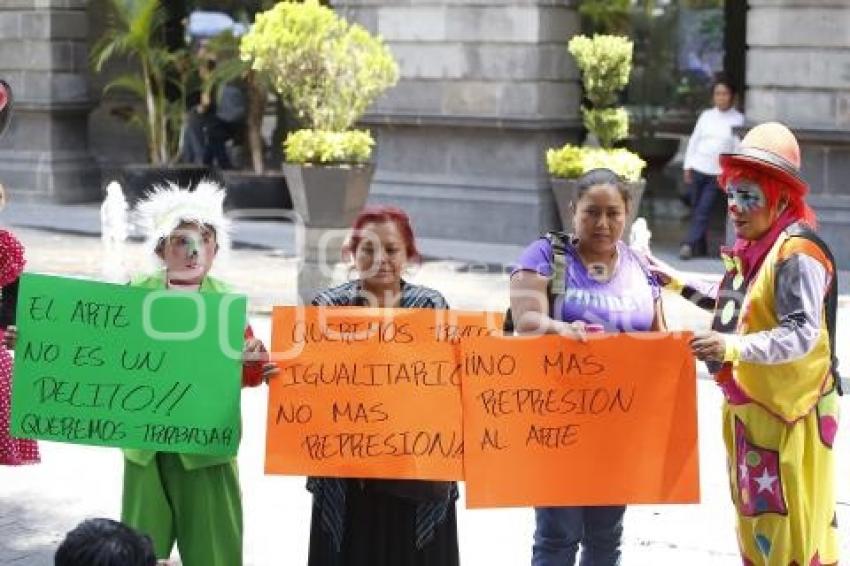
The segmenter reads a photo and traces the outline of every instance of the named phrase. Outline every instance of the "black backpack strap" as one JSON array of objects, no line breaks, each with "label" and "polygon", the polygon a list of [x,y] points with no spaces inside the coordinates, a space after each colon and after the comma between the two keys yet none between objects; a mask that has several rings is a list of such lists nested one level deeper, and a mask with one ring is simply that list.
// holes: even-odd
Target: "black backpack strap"
[{"label": "black backpack strap", "polygon": [[[555,297],[561,297],[566,294],[567,283],[566,285],[567,277],[568,249],[572,244],[570,235],[563,232],[555,231],[550,231],[541,236],[548,241],[553,251],[553,260],[551,265],[552,273],[549,284],[548,291],[550,298]],[[553,302],[550,300],[550,310]]]},{"label": "black backpack strap", "polygon": [[568,266],[568,249],[572,244],[572,237],[567,233],[556,231],[549,231],[543,237],[548,240],[553,250],[552,275],[547,290],[549,309],[549,316],[553,319],[557,319],[556,313],[561,312],[567,288]]},{"label": "black backpack strap", "polygon": [[[547,240],[553,250],[553,257],[551,266],[552,272],[547,288],[547,292],[549,304],[549,314],[552,319],[561,307],[566,290],[568,250],[572,243],[572,236],[564,232],[556,231],[548,231],[539,238]],[[508,335],[513,334],[515,328],[511,309],[509,308],[505,314],[503,326],[503,333]]]},{"label": "black backpack strap", "polygon": [[832,278],[825,302],[826,320],[831,356],[831,363],[835,386],[839,395],[843,395],[842,381],[838,369],[839,362],[836,352],[836,332],[838,297],[838,271],[834,257],[828,245],[812,230],[804,225],[798,223],[789,227],[785,232],[791,237],[800,237],[812,242],[824,253],[832,266]]}]

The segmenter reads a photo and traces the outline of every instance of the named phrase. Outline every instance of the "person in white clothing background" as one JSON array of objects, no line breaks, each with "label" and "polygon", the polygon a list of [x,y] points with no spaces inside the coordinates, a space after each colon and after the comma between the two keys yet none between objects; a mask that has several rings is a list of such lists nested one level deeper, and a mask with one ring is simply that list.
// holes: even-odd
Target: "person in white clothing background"
[{"label": "person in white clothing background", "polygon": [[727,78],[718,77],[712,87],[713,107],[701,113],[689,141],[684,162],[684,180],[689,186],[689,196],[692,209],[691,224],[680,249],[679,255],[681,259],[689,259],[695,256],[708,254],[706,234],[713,205],[720,190],[716,178],[721,172],[719,154],[735,151],[739,141],[733,129],[743,125],[745,116],[734,107],[736,99],[736,89]]}]

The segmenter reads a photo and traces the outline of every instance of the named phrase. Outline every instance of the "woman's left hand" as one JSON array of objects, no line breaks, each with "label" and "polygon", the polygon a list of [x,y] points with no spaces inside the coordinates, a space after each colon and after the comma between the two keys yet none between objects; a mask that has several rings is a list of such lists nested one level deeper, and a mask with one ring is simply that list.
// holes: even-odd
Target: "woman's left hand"
[{"label": "woman's left hand", "polygon": [[718,332],[712,331],[706,332],[697,332],[691,340],[690,344],[692,352],[697,359],[704,362],[708,361],[721,362],[724,360],[726,348],[726,339],[724,335]]}]

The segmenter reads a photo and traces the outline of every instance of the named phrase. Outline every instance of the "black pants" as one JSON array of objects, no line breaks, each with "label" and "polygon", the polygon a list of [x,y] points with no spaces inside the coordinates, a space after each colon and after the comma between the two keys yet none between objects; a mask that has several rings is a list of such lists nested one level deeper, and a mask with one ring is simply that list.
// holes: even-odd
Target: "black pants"
[{"label": "black pants", "polygon": [[706,236],[709,222],[714,203],[720,191],[715,175],[708,175],[694,170],[692,171],[693,179],[690,193],[692,209],[691,225],[683,243],[689,244],[695,254],[702,255],[707,253],[707,241]]},{"label": "black pants", "polygon": [[210,166],[217,164],[220,169],[232,169],[232,164],[226,150],[226,142],[237,135],[240,124],[233,123],[224,121],[216,117],[212,117],[206,124],[206,132],[207,142],[204,151],[203,161],[205,165]]},{"label": "black pants", "polygon": [[433,538],[421,548],[415,547],[416,533],[415,527],[417,502],[371,489],[372,484],[367,480],[362,488],[358,480],[348,480],[342,547],[338,553],[333,547],[330,536],[321,524],[321,509],[313,508],[308,566],[459,566],[459,553],[456,512],[454,502],[450,506],[445,519],[437,525]]}]

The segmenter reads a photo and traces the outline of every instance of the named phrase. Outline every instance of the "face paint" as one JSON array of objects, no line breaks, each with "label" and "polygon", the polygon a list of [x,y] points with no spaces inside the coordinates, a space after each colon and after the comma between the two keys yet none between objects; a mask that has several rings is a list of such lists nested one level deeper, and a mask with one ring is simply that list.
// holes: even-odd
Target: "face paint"
[{"label": "face paint", "polygon": [[764,207],[768,204],[763,191],[759,185],[751,181],[743,180],[731,182],[727,187],[727,199],[729,211],[745,214]]},{"label": "face paint", "polygon": [[178,254],[182,254],[187,261],[192,259],[197,256],[200,250],[199,240],[190,233],[171,236],[170,241],[171,248]]},{"label": "face paint", "polygon": [[190,236],[187,238],[188,242],[186,248],[186,253],[187,259],[191,259],[197,256],[199,251],[198,241],[193,237]]}]

